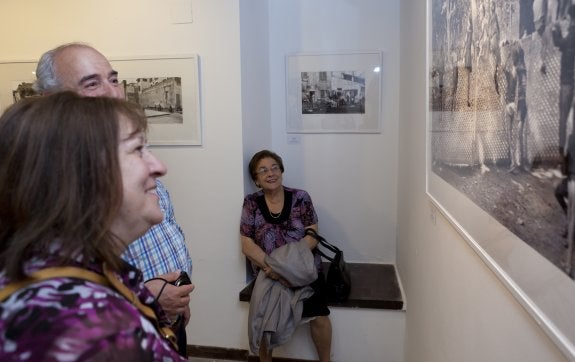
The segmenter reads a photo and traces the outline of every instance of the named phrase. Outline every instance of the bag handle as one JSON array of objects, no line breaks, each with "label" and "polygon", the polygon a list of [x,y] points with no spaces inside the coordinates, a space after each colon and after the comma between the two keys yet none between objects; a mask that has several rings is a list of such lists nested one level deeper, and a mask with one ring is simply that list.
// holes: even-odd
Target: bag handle
[{"label": "bag handle", "polygon": [[335,253],[341,251],[339,248],[329,242],[323,237],[317,233],[318,232],[311,228],[307,228],[309,229],[306,229],[306,235],[309,235],[316,239],[323,246]]},{"label": "bag handle", "polygon": [[[317,233],[317,231],[311,228],[307,228],[305,234],[310,236],[317,240],[320,244],[335,254],[341,253],[341,250],[334,245],[330,243],[323,237]],[[323,257],[331,261],[334,261],[334,258],[326,255],[318,248],[317,249],[318,253]]]}]

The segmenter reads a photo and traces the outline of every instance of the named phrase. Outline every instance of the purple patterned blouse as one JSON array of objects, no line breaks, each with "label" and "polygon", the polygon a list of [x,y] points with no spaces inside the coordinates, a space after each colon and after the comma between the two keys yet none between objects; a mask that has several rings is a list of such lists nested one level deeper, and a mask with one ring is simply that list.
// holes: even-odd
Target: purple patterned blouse
[{"label": "purple patterned blouse", "polygon": [[[312,225],[317,224],[318,220],[311,198],[306,191],[297,189],[289,188],[284,186],[284,206],[282,211],[279,216],[273,215],[269,211],[265,201],[263,191],[259,191],[249,195],[244,198],[243,208],[241,217],[240,234],[250,238],[268,255],[275,249],[288,243],[300,241],[305,235],[305,228]],[[320,271],[321,258],[314,250],[316,268]],[[258,268],[252,264],[254,275],[257,274]]]},{"label": "purple patterned blouse", "polygon": [[[102,285],[80,279],[59,277],[38,282],[17,291],[0,303],[0,361],[164,361],[186,361],[171,346],[169,342],[161,337],[151,322],[138,311],[135,306],[118,293]],[[167,325],[167,318],[143,283],[140,271],[126,264],[126,270],[120,276],[124,284],[137,295],[140,301],[155,310],[161,325]],[[26,272],[30,273],[45,267],[59,266],[49,260],[37,258],[27,264]],[[4,272],[0,270],[0,289],[10,282],[5,276]],[[94,264],[87,269],[102,275],[100,265]]]}]

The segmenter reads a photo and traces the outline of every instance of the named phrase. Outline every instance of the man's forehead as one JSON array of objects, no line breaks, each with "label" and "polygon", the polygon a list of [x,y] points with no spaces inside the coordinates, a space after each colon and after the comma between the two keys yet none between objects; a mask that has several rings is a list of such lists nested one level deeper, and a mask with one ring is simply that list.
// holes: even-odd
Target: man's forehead
[{"label": "man's forehead", "polygon": [[75,46],[64,49],[55,55],[54,60],[55,72],[62,83],[71,86],[78,86],[83,82],[98,78],[106,78],[118,74],[112,68],[107,59],[99,52],[92,48],[84,46]]},{"label": "man's forehead", "polygon": [[98,70],[107,69],[105,70],[111,69],[111,66],[107,59],[100,53],[93,48],[85,47],[71,47],[63,50],[55,56],[54,60],[57,66],[61,64],[61,67],[70,67],[74,69],[100,69]]},{"label": "man's forehead", "polygon": [[85,57],[97,59],[97,58],[101,58],[106,59],[103,55],[95,49],[88,46],[80,45],[73,45],[65,48],[56,53],[55,56],[57,58],[68,60],[79,58],[85,58]]}]

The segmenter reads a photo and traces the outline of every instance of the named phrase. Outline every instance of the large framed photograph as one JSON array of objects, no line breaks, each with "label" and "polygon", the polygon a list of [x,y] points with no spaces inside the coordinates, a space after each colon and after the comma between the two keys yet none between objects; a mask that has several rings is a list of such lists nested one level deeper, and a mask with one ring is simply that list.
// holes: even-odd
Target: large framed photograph
[{"label": "large framed photograph", "polygon": [[[119,80],[125,94],[125,98],[140,104],[144,109],[148,118],[149,126],[148,142],[152,145],[201,145],[201,125],[199,64],[197,55],[178,55],[174,56],[158,56],[131,58],[111,58],[110,62],[113,68],[119,72]],[[29,61],[20,62],[0,62],[0,111],[22,98],[36,96],[32,86],[35,79],[34,74],[37,62]]]},{"label": "large framed photograph", "polygon": [[555,2],[553,6],[541,6],[541,2],[474,0],[428,0],[428,67],[427,170],[427,193],[432,201],[570,360],[575,360],[575,259],[575,143],[573,109],[573,63],[570,68],[561,60],[563,53],[575,48],[575,38],[569,32],[575,25],[575,7],[569,2]]},{"label": "large framed photograph", "polygon": [[378,52],[359,52],[340,54],[289,54],[286,58],[287,114],[286,129],[288,133],[379,133],[381,128],[382,53]]}]

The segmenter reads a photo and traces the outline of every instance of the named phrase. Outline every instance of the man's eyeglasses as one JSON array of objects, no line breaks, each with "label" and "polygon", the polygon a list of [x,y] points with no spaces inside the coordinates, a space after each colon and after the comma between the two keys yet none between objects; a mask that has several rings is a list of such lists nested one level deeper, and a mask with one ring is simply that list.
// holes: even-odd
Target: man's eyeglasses
[{"label": "man's eyeglasses", "polygon": [[276,173],[281,172],[281,169],[279,165],[275,164],[270,167],[269,169],[264,167],[259,168],[256,172],[257,175],[266,174],[270,171],[275,174]]}]

